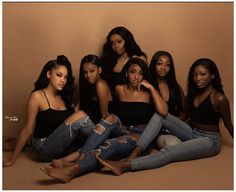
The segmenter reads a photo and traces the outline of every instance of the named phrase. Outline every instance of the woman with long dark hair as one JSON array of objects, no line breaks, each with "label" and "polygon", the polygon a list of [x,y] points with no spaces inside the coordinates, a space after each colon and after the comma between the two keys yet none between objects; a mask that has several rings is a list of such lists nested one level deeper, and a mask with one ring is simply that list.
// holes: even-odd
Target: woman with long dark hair
[{"label": "woman with long dark hair", "polygon": [[189,71],[188,78],[188,83],[187,102],[189,117],[189,125],[169,113],[164,119],[159,114],[155,113],[144,132],[145,136],[150,138],[146,141],[150,141],[160,132],[161,126],[159,125],[164,125],[171,133],[181,139],[181,143],[163,148],[158,152],[131,160],[123,161],[113,161],[103,160],[98,156],[97,158],[102,165],[111,169],[115,175],[119,175],[127,171],[134,171],[146,169],[158,168],[172,162],[190,160],[213,156],[219,154],[221,143],[220,129],[219,127],[220,119],[222,119],[226,128],[233,138],[233,128],[230,111],[229,102],[223,91],[221,80],[216,64],[211,60],[207,58],[200,58],[193,63]]},{"label": "woman with long dark hair", "polygon": [[[162,116],[167,115],[167,105],[163,100],[157,91],[152,85],[148,68],[145,62],[139,58],[131,58],[124,67],[125,71],[126,83],[115,86],[115,92],[117,97],[116,110],[115,115],[111,116],[115,119],[116,124],[103,123],[103,131],[99,130],[99,134],[93,133],[88,140],[94,143],[100,142],[101,146],[93,147],[90,151],[82,149],[80,157],[75,158],[73,162],[68,162],[63,164],[59,167],[54,166],[54,168],[47,167],[43,167],[40,169],[49,176],[62,182],[68,182],[76,176],[84,174],[98,169],[99,165],[96,159],[96,155],[100,155],[101,157],[106,159],[117,158],[121,158],[125,157],[132,152],[136,145],[137,140],[145,129],[147,124],[155,111]],[[117,137],[106,140],[110,135],[116,135]],[[124,130],[119,135],[118,132],[119,128]],[[142,142],[147,143],[144,139]]]},{"label": "woman with long dark hair", "polygon": [[145,54],[135,40],[133,34],[126,28],[122,26],[119,26],[114,28],[107,34],[106,41],[103,47],[103,52],[101,57],[104,67],[104,75],[111,88],[112,88],[113,90],[116,85],[124,83],[125,80],[124,75],[124,70],[123,68],[129,59],[133,57],[138,57],[142,59],[146,62],[146,58],[147,59]]}]

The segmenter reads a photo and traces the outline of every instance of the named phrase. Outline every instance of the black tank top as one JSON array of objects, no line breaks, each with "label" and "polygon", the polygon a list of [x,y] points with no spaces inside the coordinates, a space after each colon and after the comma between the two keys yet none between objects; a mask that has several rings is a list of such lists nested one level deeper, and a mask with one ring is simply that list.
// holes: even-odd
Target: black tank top
[{"label": "black tank top", "polygon": [[115,109],[115,113],[120,119],[123,124],[127,126],[136,125],[140,125],[147,124],[150,120],[155,110],[154,109],[154,105],[150,103],[136,102],[117,102],[116,105]]},{"label": "black tank top", "polygon": [[42,90],[45,96],[49,106],[49,109],[42,111],[38,112],[36,119],[35,129],[33,135],[34,138],[45,138],[52,134],[57,128],[60,125],[73,113],[74,113],[74,109],[72,106],[70,109],[62,110],[55,110],[51,108],[47,97],[44,91]]},{"label": "black tank top", "polygon": [[218,125],[220,117],[220,114],[217,112],[215,110],[211,102],[210,95],[212,94],[209,94],[207,98],[197,107],[196,108],[193,104],[192,110],[190,114],[190,120],[199,123],[209,125]]}]

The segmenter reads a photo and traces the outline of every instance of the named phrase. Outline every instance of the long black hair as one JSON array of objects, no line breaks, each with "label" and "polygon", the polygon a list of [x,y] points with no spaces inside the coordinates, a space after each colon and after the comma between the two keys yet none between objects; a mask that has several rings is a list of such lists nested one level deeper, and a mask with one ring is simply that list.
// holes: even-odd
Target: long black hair
[{"label": "long black hair", "polygon": [[61,91],[58,91],[58,93],[61,97],[63,101],[64,101],[67,108],[69,108],[72,106],[73,102],[73,94],[74,88],[73,84],[74,82],[74,78],[72,72],[72,68],[70,63],[66,56],[62,55],[58,55],[56,60],[51,60],[46,63],[43,68],[38,78],[34,84],[34,90],[31,92],[38,90],[40,90],[47,87],[49,84],[49,80],[47,76],[47,72],[58,67],[59,66],[64,66],[67,68],[68,74],[67,81],[65,85]]},{"label": "long black hair", "polygon": [[200,65],[205,67],[209,72],[210,74],[214,76],[214,77],[211,82],[214,89],[223,94],[224,94],[223,88],[220,75],[217,67],[215,63],[215,62],[210,59],[206,58],[200,58],[194,62],[190,68],[188,75],[188,81],[187,100],[187,106],[189,111],[193,110],[192,109],[194,100],[197,94],[201,91],[197,86],[194,81],[194,69],[198,66]]},{"label": "long black hair", "polygon": [[91,54],[84,56],[81,61],[80,66],[79,83],[78,81],[79,86],[78,93],[79,98],[80,108],[86,112],[88,112],[89,108],[89,103],[92,97],[94,97],[96,94],[96,89],[95,84],[91,84],[84,78],[83,65],[86,63],[93,63],[91,64],[98,66],[96,67],[101,67],[102,65],[100,58],[98,56]]},{"label": "long black hair", "polygon": [[103,53],[101,57],[104,67],[104,70],[106,70],[106,73],[112,73],[113,71],[113,69],[117,62],[119,55],[116,54],[112,48],[111,40],[111,36],[115,34],[119,35],[124,39],[125,43],[125,48],[128,55],[130,57],[135,56],[133,55],[140,56],[145,56],[146,58],[146,54],[144,53],[136,42],[131,32],[126,28],[122,26],[119,26],[114,28],[107,34],[106,41],[103,47]]},{"label": "long black hair", "polygon": [[174,61],[172,56],[169,52],[165,51],[157,51],[153,56],[150,63],[149,67],[152,77],[153,78],[155,83],[154,85],[156,89],[160,91],[159,88],[158,83],[159,85],[158,79],[158,75],[156,72],[156,66],[158,61],[161,56],[165,56],[169,58],[170,64],[170,68],[169,72],[166,76],[165,78],[167,82],[170,92],[170,96],[169,100],[174,107],[174,111],[176,111],[176,115],[180,115],[179,114],[183,109],[182,96],[181,89],[177,81],[175,72]]}]

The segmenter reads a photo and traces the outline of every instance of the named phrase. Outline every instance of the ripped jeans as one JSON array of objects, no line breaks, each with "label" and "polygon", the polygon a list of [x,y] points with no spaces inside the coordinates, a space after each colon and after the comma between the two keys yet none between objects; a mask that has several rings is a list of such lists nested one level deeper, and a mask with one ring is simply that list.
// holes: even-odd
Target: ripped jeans
[{"label": "ripped jeans", "polygon": [[71,146],[73,142],[78,136],[82,136],[82,135],[87,137],[91,134],[93,129],[95,126],[94,124],[89,117],[90,116],[86,116],[79,119],[73,123],[68,125],[63,122],[51,135],[46,138],[33,138],[32,140],[32,144],[36,151],[39,157],[42,161],[50,161],[54,159],[62,157]]},{"label": "ripped jeans", "polygon": [[[85,157],[81,160],[77,160],[76,163],[79,165],[80,169],[80,175],[99,169],[101,167],[97,162],[95,155],[96,151],[102,159],[111,159],[119,157],[118,158],[120,159],[126,157],[135,149],[136,145],[137,138],[132,138],[131,134],[135,134],[139,137],[142,133],[146,126],[147,125],[138,125],[136,126],[126,126],[126,134],[124,134],[118,137],[114,138],[108,139],[100,146],[96,149],[90,151],[86,153]],[[119,133],[118,129],[117,131],[116,129],[116,133]]]},{"label": "ripped jeans", "polygon": [[99,123],[96,125],[103,129],[103,131],[98,131],[95,126],[92,134],[89,136],[84,145],[81,149],[79,149],[77,150],[85,154],[97,148],[101,145],[106,141],[106,139],[113,137],[117,137],[123,135],[128,134],[128,132],[124,126],[122,126],[122,124],[120,120],[116,115],[110,114],[111,115],[115,118],[115,122],[113,123],[111,123],[105,120],[106,119],[101,119]]},{"label": "ripped jeans", "polygon": [[151,119],[142,135],[139,140],[142,142],[138,142],[144,146],[148,143],[141,143],[148,138],[151,140],[158,134],[162,124],[169,130],[171,134],[177,136],[182,142],[175,145],[166,147],[155,153],[145,156],[134,159],[131,162],[131,170],[134,171],[138,170],[147,169],[157,168],[165,165],[171,162],[191,160],[201,158],[213,156],[219,153],[221,144],[221,140],[220,133],[214,132],[205,131],[190,127],[190,126],[173,115],[169,114],[164,118],[159,115],[156,112]]}]

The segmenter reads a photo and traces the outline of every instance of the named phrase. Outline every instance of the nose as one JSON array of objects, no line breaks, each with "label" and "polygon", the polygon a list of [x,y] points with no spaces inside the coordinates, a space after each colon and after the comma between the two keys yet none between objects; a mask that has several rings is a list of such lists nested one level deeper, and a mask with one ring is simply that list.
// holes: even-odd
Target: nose
[{"label": "nose", "polygon": [[139,79],[139,74],[138,73],[134,75],[135,80],[136,79]]}]

